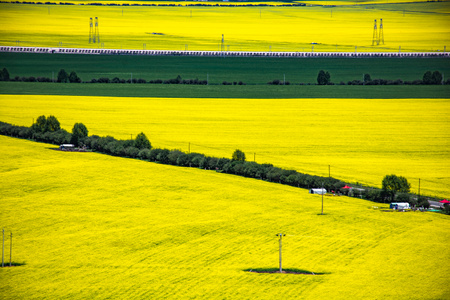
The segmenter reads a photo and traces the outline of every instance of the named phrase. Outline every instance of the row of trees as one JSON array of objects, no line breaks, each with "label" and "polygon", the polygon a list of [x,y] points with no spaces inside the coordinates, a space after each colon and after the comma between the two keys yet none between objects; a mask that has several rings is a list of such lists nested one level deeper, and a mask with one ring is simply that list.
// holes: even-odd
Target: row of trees
[{"label": "row of trees", "polygon": [[33,123],[31,127],[21,126],[12,125],[4,122],[0,122],[0,134],[26,139],[36,140],[42,142],[60,145],[61,144],[69,144],[72,138],[72,134],[71,134],[65,130],[60,128],[60,124],[58,120],[53,116],[45,117],[46,116],[41,116],[37,118],[36,123]]},{"label": "row of trees", "polygon": [[241,81],[237,82],[237,81],[230,82],[224,81],[223,80],[222,85],[245,85],[247,84]]},{"label": "row of trees", "polygon": [[89,131],[83,123],[75,123],[70,133],[60,127],[60,124],[56,117],[51,115],[47,117],[43,115],[38,117],[31,127],[19,126],[14,125],[3,122],[0,122],[0,134],[21,138],[34,140],[57,145],[66,144],[73,144],[78,147],[87,146],[95,151],[121,156],[126,156],[136,158],[139,151],[145,149],[151,149],[151,144],[144,133],[139,133],[134,140],[117,140],[111,137],[88,136]]},{"label": "row of trees", "polygon": [[[445,81],[442,74],[438,71],[430,72],[432,71],[428,71],[424,73],[422,80],[418,79],[413,81],[404,81],[400,79],[393,80],[379,79],[373,79],[372,81],[370,74],[364,74],[363,80],[356,80],[348,81],[346,85],[431,85],[450,84],[450,78]],[[322,70],[320,70],[318,74],[317,81],[317,85],[335,85],[331,81],[331,77],[329,73]],[[345,85],[345,82],[341,82],[340,85]]]},{"label": "row of trees", "polygon": [[[399,79],[395,80],[375,79],[372,80],[370,74],[364,74],[363,80],[356,80],[348,81],[346,85],[427,85],[450,84],[450,78],[445,81],[442,74],[438,71],[426,71],[422,80],[406,81]],[[89,81],[85,81],[82,83],[132,83],[143,84],[147,83],[154,84],[179,84],[202,85],[206,85],[209,83],[205,80],[193,79],[182,79],[180,75],[175,78],[165,80],[159,79],[146,81],[146,80],[141,78],[137,79],[121,79],[117,77],[111,79],[107,77],[95,78]],[[10,74],[6,68],[3,68],[0,72],[0,81],[12,81],[35,82],[52,82],[53,80],[47,77],[18,77],[10,78]],[[63,68],[57,74],[56,82],[65,83],[81,83],[82,81],[75,71],[71,71],[69,75]],[[331,81],[331,76],[328,71],[320,70],[317,77],[317,85],[333,85],[335,84]],[[290,85],[290,81],[276,79],[266,83],[270,85]],[[223,80],[222,85],[246,85],[246,83],[239,81],[228,82]],[[341,82],[340,85],[345,85],[345,82]]]},{"label": "row of trees", "polygon": [[375,188],[343,189],[346,183],[331,177],[322,177],[301,173],[294,170],[287,170],[276,167],[271,164],[262,164],[246,161],[245,153],[238,149],[232,154],[231,158],[222,158],[212,157],[199,153],[186,153],[179,150],[174,150],[153,148],[150,142],[144,133],[139,133],[134,140],[118,140],[110,136],[102,137],[94,135],[88,137],[88,130],[84,124],[76,123],[70,133],[60,128],[60,122],[53,116],[40,116],[31,127],[17,126],[6,123],[0,121],[0,134],[39,141],[58,145],[68,143],[72,143],[78,146],[85,146],[91,150],[115,156],[135,158],[165,164],[206,169],[210,170],[294,186],[301,188],[312,188],[323,187],[330,191],[377,202],[408,202],[412,205],[428,206],[427,198],[423,197],[417,197],[410,194],[410,185],[404,176],[388,175],[383,178],[382,189]]},{"label": "row of trees", "polygon": [[152,80],[147,81],[147,80],[141,78],[137,79],[131,79],[131,78],[126,80],[115,77],[111,80],[110,79],[106,77],[102,77],[97,79],[93,79],[87,82],[88,83],[130,83],[143,84],[147,83],[152,84],[179,84],[202,85],[206,85],[209,83],[205,80],[199,80],[198,78],[194,79],[182,79],[180,75],[179,74],[176,78],[165,80],[160,79]]},{"label": "row of trees", "polygon": [[75,71],[71,71],[71,73],[69,74],[63,69],[61,69],[58,73],[57,78],[57,82],[64,83],[70,82],[71,83],[81,83],[81,79],[78,76]]}]

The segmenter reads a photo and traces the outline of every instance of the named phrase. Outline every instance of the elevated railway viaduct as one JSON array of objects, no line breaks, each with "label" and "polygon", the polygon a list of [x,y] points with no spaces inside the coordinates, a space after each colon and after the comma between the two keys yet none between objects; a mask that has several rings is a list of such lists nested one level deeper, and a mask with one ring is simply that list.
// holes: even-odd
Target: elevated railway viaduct
[{"label": "elevated railway viaduct", "polygon": [[186,56],[209,57],[296,57],[300,58],[323,57],[354,57],[352,58],[363,57],[367,58],[370,57],[449,57],[449,52],[257,52],[235,51],[192,51],[170,50],[142,50],[120,49],[104,49],[68,48],[34,47],[6,46],[0,46],[0,52],[36,53],[59,54],[75,54],[98,55],[130,55],[153,56]]}]

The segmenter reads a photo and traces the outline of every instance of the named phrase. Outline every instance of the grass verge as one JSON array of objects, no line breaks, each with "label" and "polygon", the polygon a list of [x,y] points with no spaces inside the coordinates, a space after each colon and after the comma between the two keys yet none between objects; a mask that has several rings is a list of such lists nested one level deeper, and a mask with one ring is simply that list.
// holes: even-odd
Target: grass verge
[{"label": "grass verge", "polygon": [[360,98],[375,99],[410,98],[447,98],[450,94],[450,85],[438,86],[342,86],[338,85],[330,86],[305,85],[301,86],[297,85],[282,86],[262,85],[228,86],[220,85],[209,85],[205,86],[168,84],[70,84],[48,83],[8,82],[0,82],[0,94],[33,95],[63,95],[86,96],[133,97],[158,97],[181,98],[254,98],[271,99],[304,98]]}]

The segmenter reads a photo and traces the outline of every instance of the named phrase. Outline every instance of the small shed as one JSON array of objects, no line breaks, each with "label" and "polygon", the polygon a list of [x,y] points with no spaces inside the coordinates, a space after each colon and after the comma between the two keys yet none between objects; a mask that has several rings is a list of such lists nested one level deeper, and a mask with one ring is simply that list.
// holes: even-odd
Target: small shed
[{"label": "small shed", "polygon": [[323,188],[313,188],[309,190],[309,193],[312,194],[326,194],[327,192],[327,190]]},{"label": "small shed", "polygon": [[61,150],[66,150],[70,151],[75,149],[75,145],[71,144],[61,144],[59,148]]},{"label": "small shed", "polygon": [[410,209],[410,204],[406,202],[398,202],[396,203],[391,203],[390,206],[391,209],[402,210],[406,209]]}]

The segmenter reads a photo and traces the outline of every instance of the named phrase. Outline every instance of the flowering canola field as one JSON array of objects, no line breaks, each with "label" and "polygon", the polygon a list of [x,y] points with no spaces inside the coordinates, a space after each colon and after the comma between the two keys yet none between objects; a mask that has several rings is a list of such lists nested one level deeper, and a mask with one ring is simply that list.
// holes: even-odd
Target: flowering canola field
[{"label": "flowering canola field", "polygon": [[[387,51],[428,51],[443,51],[448,42],[450,34],[448,15],[450,8],[450,2],[432,2],[407,4],[400,6],[379,5],[369,6],[365,5],[329,7],[316,6],[292,7],[161,7],[62,5],[30,5],[3,3],[0,10],[0,44],[4,45],[91,48],[126,49],[201,50],[220,51],[222,35],[224,35],[224,50],[235,51]],[[89,44],[89,18],[99,18],[100,43]],[[383,20],[384,44],[372,46],[374,19]]]},{"label": "flowering canola field", "polygon": [[448,197],[450,193],[448,171],[450,167],[450,123],[448,117],[450,106],[448,99],[215,99],[139,98],[59,96],[0,95],[0,120],[18,125],[30,126],[39,115],[55,115],[63,127],[70,132],[75,122],[81,122],[87,126],[89,133],[102,136],[110,135],[118,139],[128,139],[142,131],[149,137],[153,147],[196,152],[218,157],[230,157],[236,148],[245,152],[248,160],[255,160],[260,163],[270,163],[280,167],[323,176],[330,176],[351,182],[357,182],[380,187],[383,176],[390,174],[406,177],[412,185],[412,192],[418,193],[420,177],[420,193],[435,196]]},{"label": "flowering canola field", "polygon": [[[51,299],[193,299],[293,299],[297,298],[316,299],[449,299],[448,279],[450,251],[448,247],[448,216],[432,213],[394,213],[372,208],[373,203],[348,197],[325,197],[324,215],[320,215],[321,197],[293,187],[192,168],[181,168],[91,153],[65,153],[48,149],[55,146],[0,136],[0,175],[1,222],[7,237],[13,232],[13,262],[23,265],[0,269],[1,282],[0,299],[46,298]],[[283,240],[283,267],[301,269],[318,275],[262,274],[244,272],[249,269],[278,267],[278,238],[274,235],[280,232],[287,234]],[[9,261],[9,238],[6,238],[5,257]]]}]

